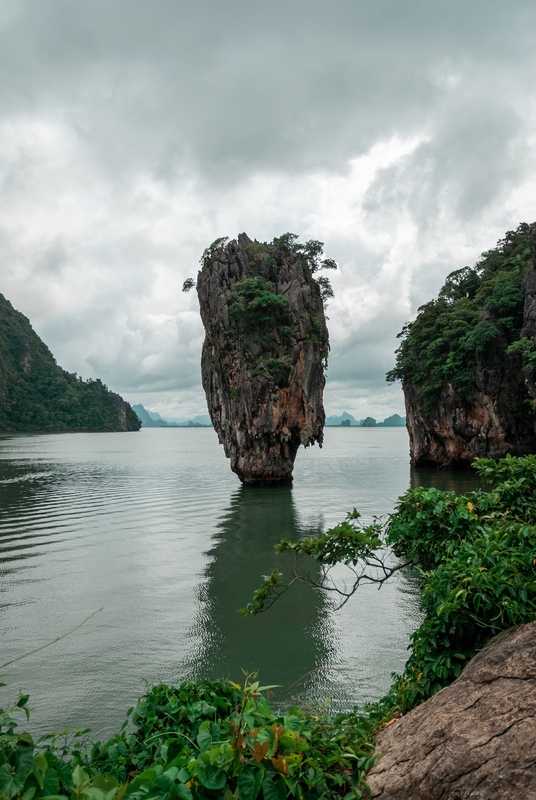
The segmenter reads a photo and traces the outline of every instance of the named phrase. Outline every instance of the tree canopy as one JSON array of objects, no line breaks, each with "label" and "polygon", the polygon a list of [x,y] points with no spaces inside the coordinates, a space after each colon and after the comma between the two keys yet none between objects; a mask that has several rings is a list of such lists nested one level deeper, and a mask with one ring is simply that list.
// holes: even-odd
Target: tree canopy
[{"label": "tree canopy", "polygon": [[99,380],[84,380],[75,374],[68,373],[58,366],[50,350],[37,335],[26,317],[14,309],[9,301],[0,294],[0,431],[115,431],[120,429],[118,414],[124,413],[126,430],[138,430],[141,424],[129,404],[124,402],[120,396],[112,392]]},{"label": "tree canopy", "polygon": [[[496,247],[484,253],[474,267],[465,267],[452,272],[447,278],[437,298],[422,306],[415,321],[407,324],[399,335],[402,340],[396,354],[396,365],[387,375],[387,381],[399,380],[419,387],[425,413],[435,405],[442,389],[450,382],[458,393],[466,393],[474,387],[477,363],[485,364],[492,347],[495,353],[499,347],[505,357],[519,351],[523,318],[524,294],[520,284],[531,263],[529,237],[530,225],[523,223],[514,231],[509,231]],[[524,349],[533,350],[529,342]]]}]

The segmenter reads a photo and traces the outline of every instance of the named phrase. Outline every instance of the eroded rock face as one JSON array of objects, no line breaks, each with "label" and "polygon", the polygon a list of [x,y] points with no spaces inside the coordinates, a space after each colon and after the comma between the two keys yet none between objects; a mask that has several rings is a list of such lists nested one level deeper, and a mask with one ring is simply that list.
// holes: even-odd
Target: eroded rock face
[{"label": "eroded rock face", "polygon": [[378,736],[376,752],[383,755],[368,776],[373,798],[380,800],[516,800],[536,800],[536,623],[531,623],[516,630],[498,635],[467,665],[459,679],[386,729]]},{"label": "eroded rock face", "polygon": [[[536,373],[519,354],[507,354],[508,339],[498,314],[484,305],[480,320],[495,324],[498,333],[493,347],[475,356],[477,364],[474,388],[463,395],[456,391],[452,383],[445,384],[434,407],[425,414],[421,410],[424,405],[419,387],[407,380],[403,384],[406,408],[406,422],[409,434],[411,463],[417,466],[469,466],[474,459],[480,457],[502,458],[507,454],[522,455],[536,452]],[[536,224],[532,224],[529,235],[532,257],[532,265],[524,277],[521,287],[525,294],[523,325],[520,335],[536,344]]]},{"label": "eroded rock face", "polygon": [[411,464],[418,466],[469,466],[476,457],[502,458],[507,454],[520,455],[536,452],[536,437],[534,427],[534,416],[529,407],[522,404],[529,398],[524,372],[516,358],[507,359],[503,357],[478,369],[475,390],[461,396],[450,383],[442,390],[436,406],[426,417],[419,411],[422,404],[418,387],[410,384],[404,386],[406,410],[406,422],[410,439]]},{"label": "eroded rock face", "polygon": [[325,381],[323,367],[328,351],[328,337],[320,288],[304,264],[301,255],[290,248],[258,243],[243,233],[237,239],[207,251],[197,282],[197,289],[206,336],[202,353],[202,379],[213,424],[234,472],[246,484],[266,484],[290,481],[298,447],[322,443],[325,416],[322,398]]}]

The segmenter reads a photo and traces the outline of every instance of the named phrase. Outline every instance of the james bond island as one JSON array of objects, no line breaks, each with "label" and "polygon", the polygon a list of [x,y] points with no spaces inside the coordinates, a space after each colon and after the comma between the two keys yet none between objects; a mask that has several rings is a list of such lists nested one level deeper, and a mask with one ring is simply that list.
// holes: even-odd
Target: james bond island
[{"label": "james bond island", "polygon": [[[218,239],[204,252],[196,285],[206,335],[202,353],[202,379],[211,419],[232,469],[245,484],[290,483],[297,451],[300,445],[322,444],[325,415],[323,404],[324,373],[329,347],[323,303],[332,293],[328,278],[316,274],[320,270],[337,268],[334,260],[323,258],[322,243],[314,240],[300,244],[294,234],[285,234],[269,243],[261,243],[241,233],[236,240]],[[193,281],[186,281],[185,289],[193,287]]]},{"label": "james bond island", "polygon": [[475,458],[485,456],[497,459],[509,454],[520,455],[536,452],[536,225],[523,223],[514,231],[508,232],[495,248],[484,253],[474,268],[465,267],[450,274],[436,299],[421,307],[417,319],[404,328],[396,366],[388,375],[388,380],[401,379],[405,396],[412,463],[416,465],[469,466]]}]

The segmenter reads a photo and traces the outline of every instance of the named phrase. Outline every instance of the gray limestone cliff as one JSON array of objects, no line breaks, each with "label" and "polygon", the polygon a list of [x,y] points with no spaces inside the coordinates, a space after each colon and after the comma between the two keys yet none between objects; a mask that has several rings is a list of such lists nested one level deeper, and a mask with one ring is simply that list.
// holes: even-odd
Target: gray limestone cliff
[{"label": "gray limestone cliff", "polygon": [[312,275],[318,268],[335,266],[329,259],[320,263],[321,243],[314,242],[298,245],[292,235],[286,235],[270,244],[258,243],[242,232],[235,241],[218,240],[205,252],[197,281],[197,291],[206,335],[202,353],[202,380],[211,419],[232,469],[245,484],[270,484],[290,481],[297,451],[300,445],[322,444],[325,415],[323,406],[324,370],[329,347],[322,295],[329,283]]}]

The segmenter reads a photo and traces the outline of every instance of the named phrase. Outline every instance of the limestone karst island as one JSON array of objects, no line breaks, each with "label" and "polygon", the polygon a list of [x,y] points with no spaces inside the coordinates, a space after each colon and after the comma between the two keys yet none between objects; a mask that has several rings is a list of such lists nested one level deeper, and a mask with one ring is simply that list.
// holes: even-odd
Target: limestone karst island
[{"label": "limestone karst island", "polygon": [[197,290],[205,334],[202,356],[202,378],[210,416],[233,470],[245,484],[272,484],[290,482],[298,446],[322,445],[325,416],[323,403],[324,371],[329,349],[328,333],[324,313],[324,300],[331,292],[328,278],[317,274],[320,270],[337,268],[335,262],[323,257],[322,242],[310,241],[302,245],[294,234],[286,234],[270,243],[261,243],[242,233],[234,241],[217,240],[205,251],[197,281]]},{"label": "limestone karst island", "polygon": [[236,239],[218,238],[203,252],[197,280],[187,279],[184,290],[196,288],[204,331],[200,375],[213,427],[203,415],[170,423],[140,402],[132,406],[98,380],[85,380],[60,368],[29,322],[0,294],[0,557],[4,627],[0,657],[2,699],[0,711],[0,800],[411,800],[530,800],[535,797],[536,697],[536,224],[522,223],[471,266],[454,265],[437,297],[425,303],[403,330],[388,381],[402,381],[407,418],[395,412],[378,424],[370,414],[360,421],[347,412],[326,417],[323,402],[329,346],[325,307],[334,294],[324,271],[337,268],[320,243],[287,233],[263,243],[241,232]]}]

